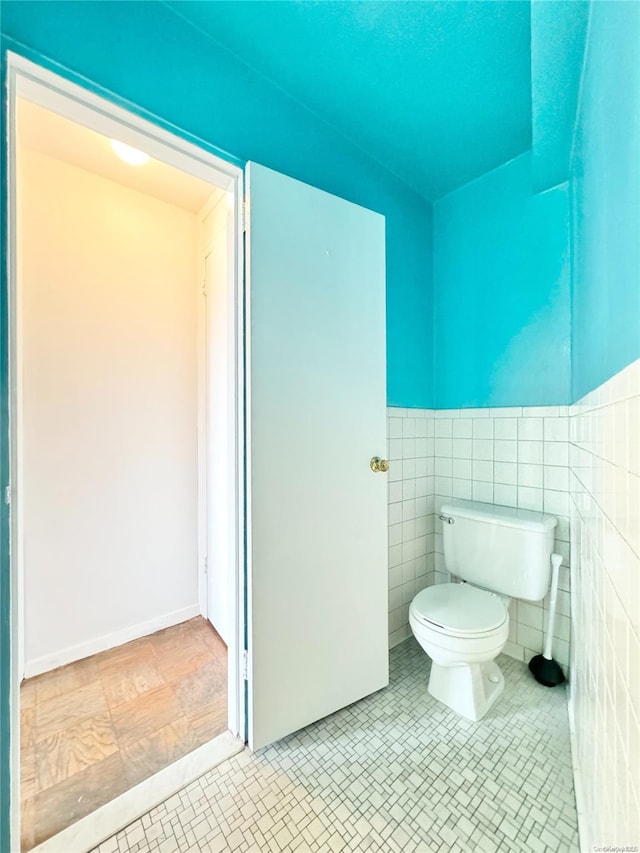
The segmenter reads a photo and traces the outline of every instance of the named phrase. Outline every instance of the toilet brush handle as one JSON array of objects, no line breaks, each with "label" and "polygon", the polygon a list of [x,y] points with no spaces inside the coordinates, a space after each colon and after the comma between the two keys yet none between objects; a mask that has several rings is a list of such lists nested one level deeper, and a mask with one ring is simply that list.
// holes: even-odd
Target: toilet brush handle
[{"label": "toilet brush handle", "polygon": [[556,607],[559,572],[559,568],[563,559],[560,554],[554,553],[551,556],[552,572],[550,598],[549,612],[543,657],[548,660],[552,660],[552,646]]}]

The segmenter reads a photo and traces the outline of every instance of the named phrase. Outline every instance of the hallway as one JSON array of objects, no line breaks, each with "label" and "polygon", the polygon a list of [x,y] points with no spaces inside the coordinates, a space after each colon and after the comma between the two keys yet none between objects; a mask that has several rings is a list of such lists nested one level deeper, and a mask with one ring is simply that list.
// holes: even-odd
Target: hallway
[{"label": "hallway", "polygon": [[216,736],[227,729],[227,649],[208,621],[197,617],[186,622],[24,681],[21,687],[22,850],[28,850]]}]

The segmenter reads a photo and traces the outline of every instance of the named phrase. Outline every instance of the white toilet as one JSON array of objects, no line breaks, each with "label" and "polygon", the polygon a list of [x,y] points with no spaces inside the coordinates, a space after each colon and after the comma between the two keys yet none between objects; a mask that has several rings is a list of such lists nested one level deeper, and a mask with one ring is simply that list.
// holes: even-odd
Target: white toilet
[{"label": "white toilet", "polygon": [[432,696],[465,717],[477,721],[483,717],[504,689],[504,677],[494,660],[504,647],[508,637],[510,596],[536,601],[544,597],[549,587],[556,518],[541,513],[461,500],[442,505],[441,511],[445,567],[450,573],[464,581],[428,587],[416,595],[411,604],[409,619],[414,636],[432,660],[428,689]]}]

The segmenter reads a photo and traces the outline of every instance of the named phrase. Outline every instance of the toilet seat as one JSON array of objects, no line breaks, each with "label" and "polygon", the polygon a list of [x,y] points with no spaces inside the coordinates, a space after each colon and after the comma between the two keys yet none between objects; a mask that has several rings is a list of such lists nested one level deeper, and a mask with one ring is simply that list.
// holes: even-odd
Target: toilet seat
[{"label": "toilet seat", "polygon": [[503,601],[499,596],[468,584],[447,583],[426,588],[416,595],[411,604],[411,615],[422,625],[438,633],[442,633],[453,637],[469,638],[491,635],[503,627],[508,618],[508,612]]}]

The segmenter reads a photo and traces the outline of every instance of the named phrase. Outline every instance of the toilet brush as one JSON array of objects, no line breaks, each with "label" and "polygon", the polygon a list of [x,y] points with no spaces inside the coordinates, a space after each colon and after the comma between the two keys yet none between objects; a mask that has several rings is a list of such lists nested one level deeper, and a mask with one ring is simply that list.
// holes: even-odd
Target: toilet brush
[{"label": "toilet brush", "polygon": [[551,555],[552,570],[551,593],[548,621],[543,654],[534,656],[529,663],[529,669],[537,681],[546,687],[553,687],[564,682],[565,678],[560,665],[552,657],[552,648],[553,632],[557,599],[557,595],[559,568],[562,562],[562,556],[555,553]]}]

